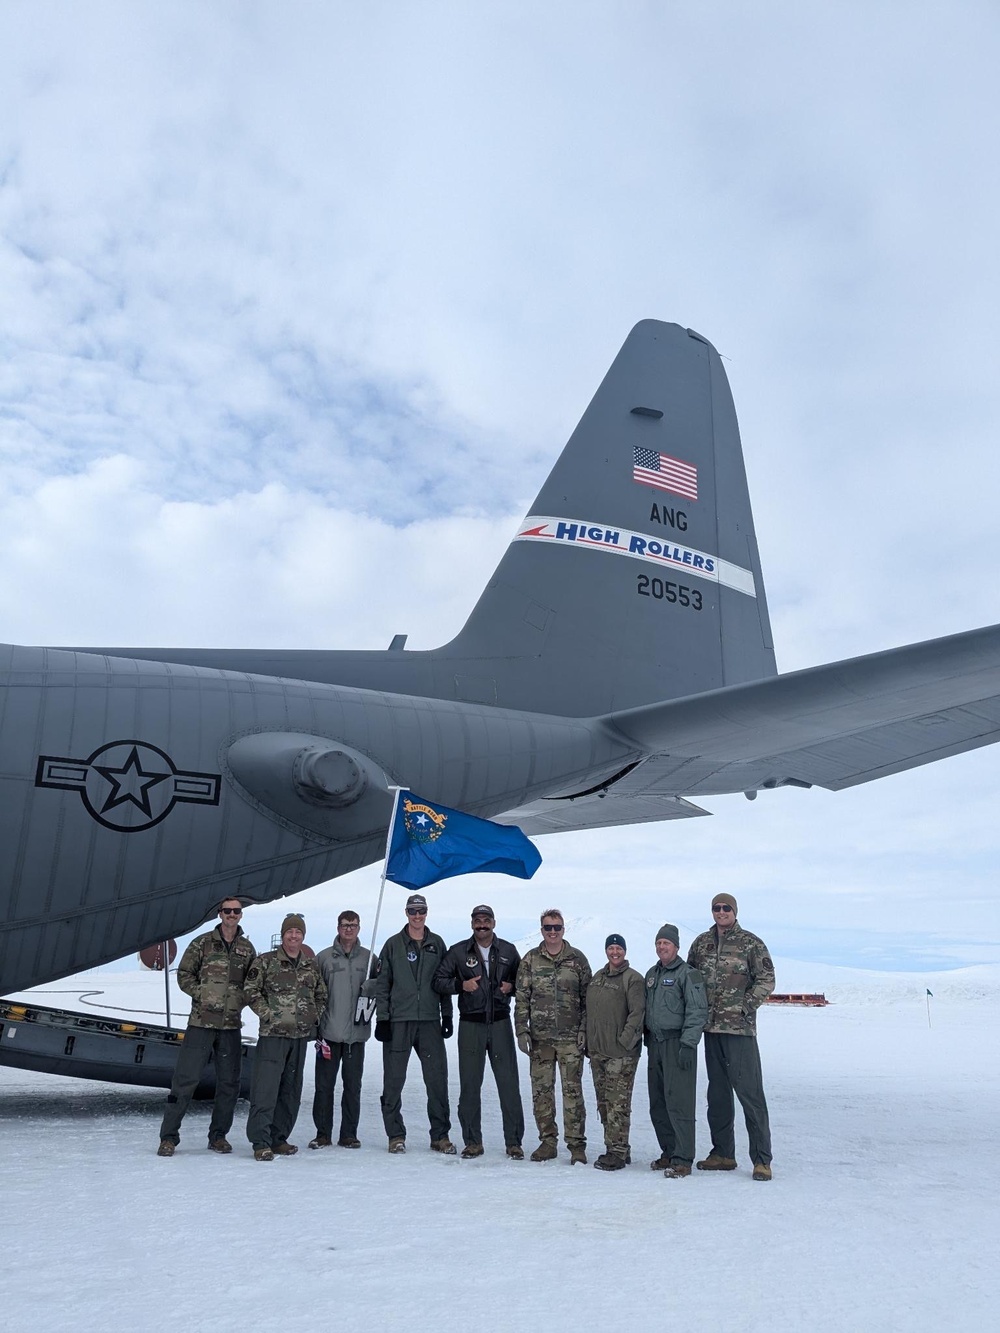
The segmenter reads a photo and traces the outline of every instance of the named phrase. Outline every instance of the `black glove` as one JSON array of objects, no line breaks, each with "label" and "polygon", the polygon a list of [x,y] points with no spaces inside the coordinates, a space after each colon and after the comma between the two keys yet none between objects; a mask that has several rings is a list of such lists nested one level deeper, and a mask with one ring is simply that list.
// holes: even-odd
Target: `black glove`
[{"label": "black glove", "polygon": [[679,1043],[677,1053],[677,1066],[681,1071],[688,1072],[692,1070],[695,1066],[695,1051],[692,1047]]},{"label": "black glove", "polygon": [[391,1038],[391,1022],[388,1020],[377,1020],[374,1033],[376,1040],[383,1043],[388,1042]]},{"label": "black glove", "polygon": [[447,1040],[451,1038],[453,1034],[453,1018],[450,1016],[443,1016],[441,1022],[441,1029],[442,1037]]}]

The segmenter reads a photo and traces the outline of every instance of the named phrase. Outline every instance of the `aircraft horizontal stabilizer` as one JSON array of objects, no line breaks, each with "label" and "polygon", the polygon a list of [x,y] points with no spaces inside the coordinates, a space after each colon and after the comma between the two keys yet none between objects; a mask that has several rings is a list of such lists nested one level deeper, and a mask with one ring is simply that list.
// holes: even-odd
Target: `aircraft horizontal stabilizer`
[{"label": "aircraft horizontal stabilizer", "polygon": [[668,756],[676,773],[675,790],[704,795],[782,785],[816,785],[836,791],[1000,740],[1000,626],[993,626],[678,700],[613,714],[607,719],[619,736],[655,756]]}]

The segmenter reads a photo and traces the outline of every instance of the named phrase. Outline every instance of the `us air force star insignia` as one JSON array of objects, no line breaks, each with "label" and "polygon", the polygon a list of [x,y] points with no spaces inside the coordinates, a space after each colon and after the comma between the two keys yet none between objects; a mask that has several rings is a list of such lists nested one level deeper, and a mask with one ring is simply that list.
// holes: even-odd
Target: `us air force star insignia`
[{"label": "us air force star insignia", "polygon": [[179,770],[167,754],[157,747],[136,739],[106,743],[84,760],[43,755],[38,758],[35,787],[78,791],[89,814],[104,827],[122,832],[143,831],[161,822],[178,802],[218,805],[222,775]]}]

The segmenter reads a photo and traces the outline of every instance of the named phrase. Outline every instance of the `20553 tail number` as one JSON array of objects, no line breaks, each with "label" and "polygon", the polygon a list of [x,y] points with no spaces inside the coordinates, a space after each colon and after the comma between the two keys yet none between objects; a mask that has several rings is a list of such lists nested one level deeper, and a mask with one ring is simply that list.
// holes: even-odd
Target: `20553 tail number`
[{"label": "20553 tail number", "polygon": [[637,595],[646,596],[676,604],[682,607],[700,612],[704,608],[701,590],[640,573],[637,577]]}]

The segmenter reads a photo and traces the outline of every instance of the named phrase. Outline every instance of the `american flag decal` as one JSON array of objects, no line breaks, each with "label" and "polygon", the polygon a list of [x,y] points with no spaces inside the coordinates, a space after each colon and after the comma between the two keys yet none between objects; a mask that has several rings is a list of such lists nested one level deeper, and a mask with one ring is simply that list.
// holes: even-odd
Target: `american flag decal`
[{"label": "american flag decal", "polygon": [[693,501],[698,500],[698,473],[695,465],[645,447],[634,447],[633,481],[666,491]]}]

